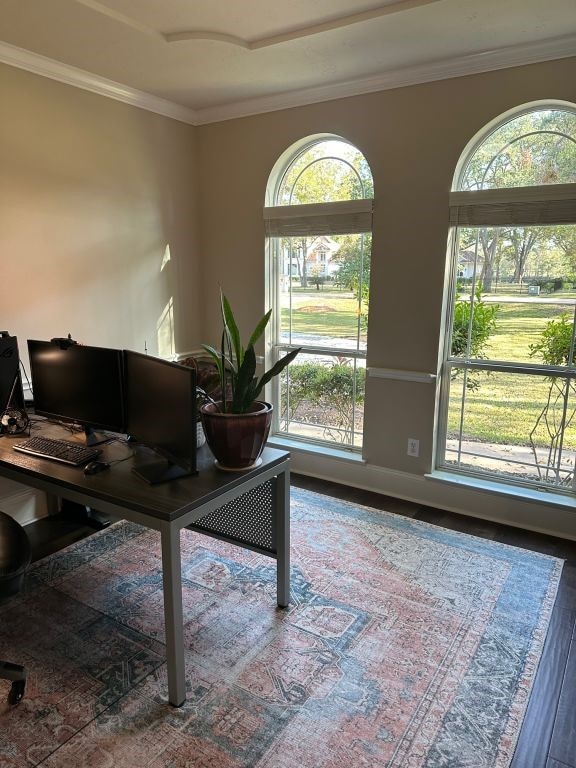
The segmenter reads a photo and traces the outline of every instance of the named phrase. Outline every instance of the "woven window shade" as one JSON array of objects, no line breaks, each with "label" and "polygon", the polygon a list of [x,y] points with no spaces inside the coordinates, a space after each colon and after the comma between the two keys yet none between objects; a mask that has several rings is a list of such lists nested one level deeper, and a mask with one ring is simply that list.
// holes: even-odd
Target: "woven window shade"
[{"label": "woven window shade", "polygon": [[264,216],[266,235],[271,237],[282,236],[307,236],[363,233],[372,231],[372,221],[373,199],[362,199],[329,203],[309,204],[269,207],[264,208]]},{"label": "woven window shade", "polygon": [[576,223],[576,184],[563,184],[533,187],[455,192],[450,193],[450,224],[462,226],[522,226],[567,224]]}]

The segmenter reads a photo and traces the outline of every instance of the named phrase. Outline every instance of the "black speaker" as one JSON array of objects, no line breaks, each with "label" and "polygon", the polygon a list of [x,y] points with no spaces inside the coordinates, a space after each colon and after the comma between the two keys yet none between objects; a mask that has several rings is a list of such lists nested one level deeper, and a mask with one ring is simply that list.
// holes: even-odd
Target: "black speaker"
[{"label": "black speaker", "polygon": [[18,345],[16,336],[12,336],[6,331],[0,331],[0,414],[9,409],[24,409],[24,398],[20,371]]}]

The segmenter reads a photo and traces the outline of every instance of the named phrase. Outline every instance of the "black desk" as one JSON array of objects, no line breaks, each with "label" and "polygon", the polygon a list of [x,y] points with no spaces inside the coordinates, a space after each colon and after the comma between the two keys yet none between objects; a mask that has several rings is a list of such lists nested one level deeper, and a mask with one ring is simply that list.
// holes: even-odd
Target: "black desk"
[{"label": "black desk", "polygon": [[[103,459],[110,461],[122,458],[132,450],[136,450],[136,457],[114,465],[108,470],[92,476],[85,476],[82,469],[26,455],[13,450],[12,445],[24,438],[19,437],[0,437],[0,476],[43,490],[53,505],[61,497],[159,531],[161,535],[163,585],[169,703],[180,707],[186,698],[181,579],[180,530],[186,527],[265,554],[277,560],[277,603],[286,608],[290,599],[289,557],[290,529],[289,523],[290,499],[289,453],[266,447],[260,467],[241,473],[224,472],[215,468],[213,457],[206,446],[198,451],[198,475],[151,487],[131,472],[132,467],[150,460],[151,453],[147,448],[127,447],[116,442],[103,446]],[[60,427],[46,423],[34,429],[33,433],[70,440],[70,434]]]}]

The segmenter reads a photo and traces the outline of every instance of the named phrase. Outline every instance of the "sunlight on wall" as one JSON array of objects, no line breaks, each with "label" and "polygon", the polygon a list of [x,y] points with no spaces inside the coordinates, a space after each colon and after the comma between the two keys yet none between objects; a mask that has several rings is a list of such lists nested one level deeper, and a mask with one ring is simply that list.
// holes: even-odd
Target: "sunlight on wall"
[{"label": "sunlight on wall", "polygon": [[[174,302],[173,297],[171,297],[163,310],[157,323],[158,356],[165,358],[175,358],[174,313]],[[167,242],[163,255],[160,267],[160,272],[163,272],[165,268],[171,260],[170,246]]]},{"label": "sunlight on wall", "polygon": [[171,296],[158,321],[157,326],[158,356],[165,358],[173,358],[175,354],[174,321],[174,313],[173,298]]},{"label": "sunlight on wall", "polygon": [[164,252],[163,257],[160,268],[161,273],[162,272],[167,264],[171,259],[170,247],[169,244],[167,244]]}]

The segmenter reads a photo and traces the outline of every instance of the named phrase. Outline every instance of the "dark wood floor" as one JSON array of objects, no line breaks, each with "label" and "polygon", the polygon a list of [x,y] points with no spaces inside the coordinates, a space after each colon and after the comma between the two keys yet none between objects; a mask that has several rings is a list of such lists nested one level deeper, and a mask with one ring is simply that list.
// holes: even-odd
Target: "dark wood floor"
[{"label": "dark wood floor", "polygon": [[[293,474],[292,481],[293,485],[427,522],[488,539],[556,556],[565,560],[561,582],[542,658],[528,706],[516,752],[511,768],[576,768],[576,543],[523,530],[463,516],[341,485]],[[34,559],[38,559],[93,532],[93,527],[75,522],[73,516],[41,520],[27,527],[32,542]]]}]

